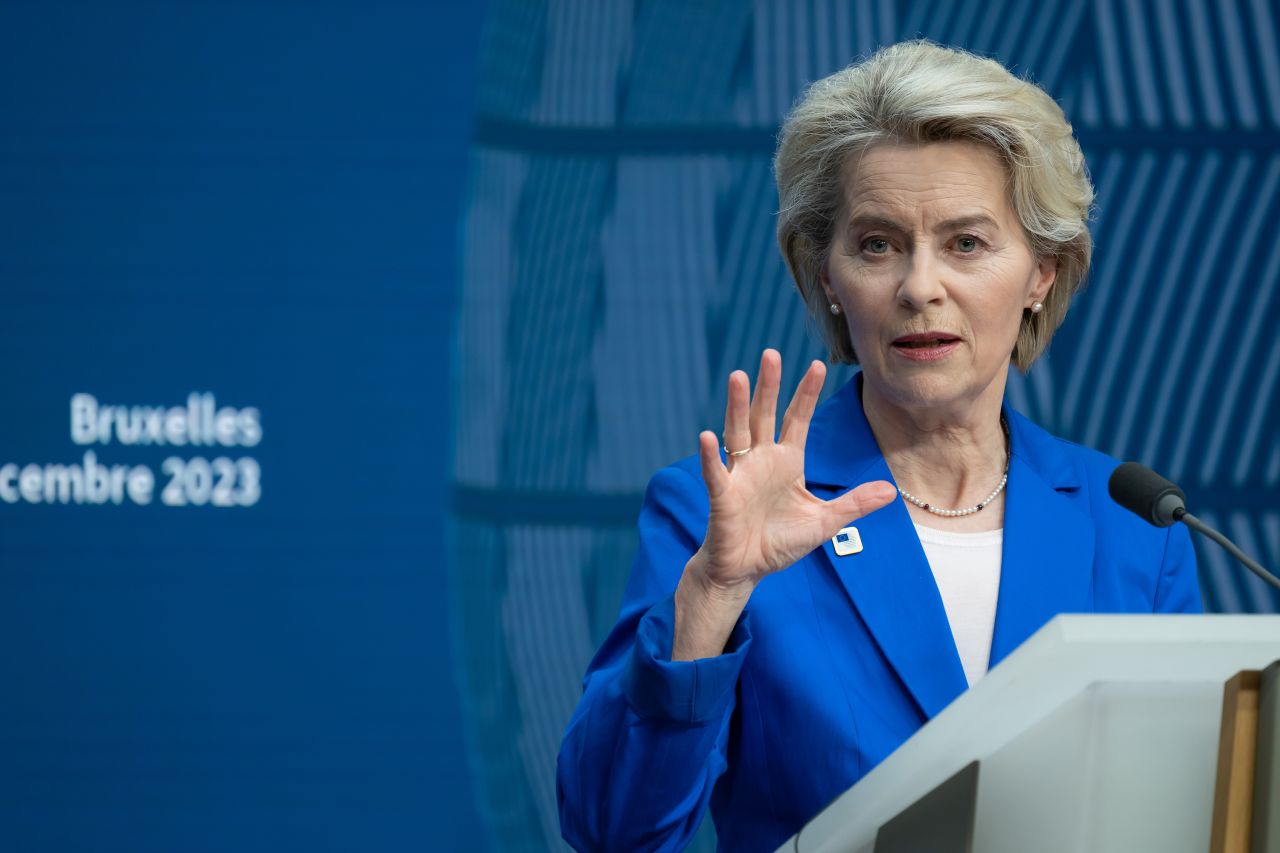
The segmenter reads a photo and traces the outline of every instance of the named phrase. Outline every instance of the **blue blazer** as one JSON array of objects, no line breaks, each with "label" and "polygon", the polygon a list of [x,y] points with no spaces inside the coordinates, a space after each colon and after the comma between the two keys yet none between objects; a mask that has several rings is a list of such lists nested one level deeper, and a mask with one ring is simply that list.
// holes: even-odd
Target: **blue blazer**
[{"label": "blue blazer", "polygon": [[[673,594],[686,562],[704,539],[709,507],[696,456],[660,470],[649,483],[639,521],[640,544],[617,624],[588,667],[583,696],[564,734],[558,762],[557,787],[563,837],[580,850],[680,850],[690,841],[709,803],[724,850],[773,850],[968,688],[942,602],[907,509],[901,499],[855,522],[865,549],[856,555],[837,556],[830,542],[757,586],[721,657],[672,663]],[[1200,612],[1201,604],[1194,555],[1184,526],[1157,530],[1112,502],[1106,488],[1116,460],[1050,435],[1005,405],[1011,438],[1001,574],[990,660],[992,668],[1055,614],[1066,612]],[[806,479],[813,494],[827,499],[871,479],[893,480],[861,408],[859,376],[816,410],[806,446]]]}]

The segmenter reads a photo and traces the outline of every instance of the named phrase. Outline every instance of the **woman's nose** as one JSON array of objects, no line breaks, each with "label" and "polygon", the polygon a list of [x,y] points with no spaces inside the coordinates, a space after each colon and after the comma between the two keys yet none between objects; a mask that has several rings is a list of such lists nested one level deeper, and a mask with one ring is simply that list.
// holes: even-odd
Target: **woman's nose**
[{"label": "woman's nose", "polygon": [[927,252],[917,251],[908,256],[908,262],[904,270],[897,294],[900,304],[915,310],[921,310],[931,303],[935,304],[945,300],[946,291],[941,278],[941,267]]}]

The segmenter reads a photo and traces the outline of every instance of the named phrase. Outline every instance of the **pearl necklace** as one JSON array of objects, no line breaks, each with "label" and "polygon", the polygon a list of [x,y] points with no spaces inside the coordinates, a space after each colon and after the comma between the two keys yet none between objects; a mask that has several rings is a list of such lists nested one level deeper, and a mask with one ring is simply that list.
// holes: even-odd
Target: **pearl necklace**
[{"label": "pearl necklace", "polygon": [[1011,458],[1009,429],[1002,415],[1001,424],[1006,440],[1006,463],[1003,475],[998,485],[987,497],[975,505],[959,509],[944,509],[935,507],[903,490],[899,486],[898,490],[903,499],[922,509],[940,516],[953,517],[965,516],[976,513],[991,503],[1007,485],[1009,463]]}]

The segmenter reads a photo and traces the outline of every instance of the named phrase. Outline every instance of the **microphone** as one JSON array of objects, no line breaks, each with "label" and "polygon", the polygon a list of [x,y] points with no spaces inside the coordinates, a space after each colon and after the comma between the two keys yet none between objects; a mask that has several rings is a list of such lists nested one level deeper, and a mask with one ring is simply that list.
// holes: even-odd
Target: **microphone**
[{"label": "microphone", "polygon": [[1179,487],[1150,469],[1136,462],[1125,462],[1116,468],[1109,479],[1109,493],[1117,503],[1157,527],[1167,527],[1179,521],[1201,533],[1220,545],[1249,569],[1273,587],[1280,589],[1280,580],[1246,555],[1226,537],[1187,511],[1185,495]]}]

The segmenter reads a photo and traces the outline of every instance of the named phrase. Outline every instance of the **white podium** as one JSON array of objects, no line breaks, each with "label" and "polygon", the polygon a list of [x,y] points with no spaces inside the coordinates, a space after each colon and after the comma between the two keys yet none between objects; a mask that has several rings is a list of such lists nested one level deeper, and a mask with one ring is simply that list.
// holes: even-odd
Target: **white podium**
[{"label": "white podium", "polygon": [[1280,658],[1280,616],[1112,615],[1062,615],[1053,619],[780,848],[797,853],[872,853],[879,828],[975,760],[979,762],[972,849],[984,853],[1078,853],[1133,853],[1139,851],[1206,853],[1209,849],[1224,683],[1242,669],[1261,669]]}]

